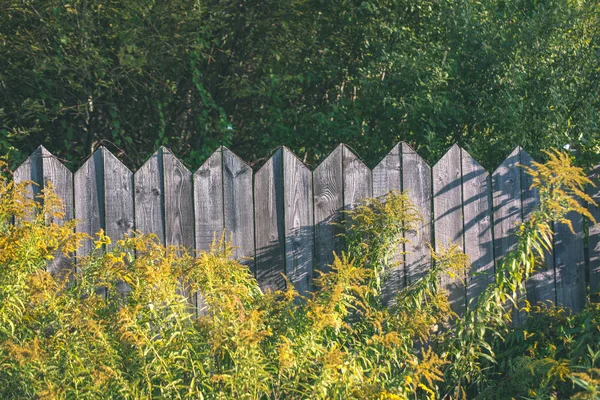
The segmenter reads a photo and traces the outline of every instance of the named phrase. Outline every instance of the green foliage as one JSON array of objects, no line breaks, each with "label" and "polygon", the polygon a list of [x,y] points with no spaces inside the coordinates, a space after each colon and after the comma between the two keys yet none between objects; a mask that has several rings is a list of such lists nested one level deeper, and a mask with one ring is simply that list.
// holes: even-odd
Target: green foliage
[{"label": "green foliage", "polygon": [[71,255],[85,236],[73,232],[73,223],[60,224],[61,204],[50,188],[44,189],[41,203],[26,197],[27,182],[16,185],[0,176],[0,398],[239,398],[256,399],[275,398],[360,399],[459,398],[479,394],[482,398],[576,396],[588,399],[598,395],[600,312],[594,303],[577,316],[557,308],[535,308],[523,326],[510,326],[510,304],[520,304],[517,296],[551,234],[549,222],[560,222],[569,211],[585,212],[572,196],[587,199],[581,190],[586,178],[563,153],[549,153],[550,162],[530,170],[542,204],[521,227],[516,248],[504,260],[496,274],[496,279],[469,309],[464,319],[454,315],[439,282],[442,274],[462,276],[471,263],[455,245],[432,255],[435,261],[423,277],[399,292],[391,307],[380,300],[387,270],[396,266],[397,249],[420,216],[405,194],[391,193],[381,199],[371,199],[346,214],[346,251],[336,256],[330,270],[319,274],[314,285],[319,289],[301,298],[290,283],[285,291],[263,293],[247,268],[231,258],[233,248],[221,238],[210,251],[191,255],[181,248],[161,246],[155,236],[132,232],[114,243],[100,231],[95,239],[95,250],[58,274],[47,272],[46,263],[60,254]]},{"label": "green foliage", "polygon": [[167,145],[186,162],[196,167],[222,142],[249,162],[262,159],[276,146],[286,145],[311,164],[321,160],[341,141],[357,148],[371,165],[399,140],[406,140],[432,163],[456,141],[489,169],[497,166],[518,143],[538,158],[541,149],[569,145],[580,152],[580,163],[599,162],[598,113],[600,98],[594,88],[600,86],[598,70],[600,11],[597,0],[502,1],[444,0],[319,1],[315,0],[271,1],[138,0],[122,1],[5,0],[0,9],[0,154],[10,145],[20,150],[22,159],[40,144],[77,167],[98,143],[107,145],[125,162],[138,167],[160,145]]}]

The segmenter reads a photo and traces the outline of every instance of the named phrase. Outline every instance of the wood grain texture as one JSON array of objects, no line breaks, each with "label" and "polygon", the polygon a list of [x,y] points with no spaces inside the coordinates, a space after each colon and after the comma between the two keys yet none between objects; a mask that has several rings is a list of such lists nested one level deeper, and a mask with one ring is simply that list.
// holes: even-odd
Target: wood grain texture
[{"label": "wood grain texture", "polygon": [[300,295],[306,295],[312,288],[314,252],[313,207],[312,176],[311,171],[288,149],[284,147],[283,152],[284,195],[285,201],[284,215],[285,219],[285,260],[286,276]]},{"label": "wood grain texture", "polygon": [[589,177],[595,184],[595,186],[588,185],[587,192],[597,204],[588,206],[590,212],[595,219],[596,223],[590,222],[588,243],[590,292],[597,297],[600,295],[600,205],[600,165],[596,165],[590,172]]},{"label": "wood grain texture", "polygon": [[[401,146],[397,143],[391,150],[373,169],[373,197],[378,198],[382,198],[391,191],[402,192],[401,182],[402,178]],[[382,302],[387,305],[393,305],[399,292],[405,287],[404,244],[399,245],[392,260],[395,264],[388,272],[382,286]]]},{"label": "wood grain texture", "polygon": [[[93,238],[98,231],[105,228],[104,221],[104,206],[105,202],[104,193],[104,169],[103,154],[107,150],[101,147],[95,151],[92,155],[81,167],[74,175],[74,191],[75,217],[79,222],[76,227],[76,231],[88,234]],[[77,251],[77,256],[82,256],[91,252],[94,248],[93,239],[85,239]]]},{"label": "wood grain texture", "polygon": [[[517,241],[515,233],[518,225],[523,221],[522,214],[521,192],[522,192],[520,160],[521,147],[517,147],[513,151],[496,170],[492,175],[494,214],[494,250],[496,266],[501,266],[502,261],[507,254],[513,249]],[[512,320],[515,325],[519,325],[524,317],[523,313],[508,305],[507,308],[512,308]],[[518,298],[523,294],[517,293]]]},{"label": "wood grain texture", "polygon": [[574,312],[580,311],[585,304],[586,294],[585,267],[583,240],[583,218],[575,212],[571,212],[566,216],[571,222],[574,232],[574,235],[566,224],[555,224],[554,252],[556,285],[556,292],[557,304],[569,308]]},{"label": "wood grain texture", "polygon": [[[535,305],[541,302],[548,304],[556,304],[555,274],[553,250],[545,252],[544,259],[538,260],[540,261],[531,277],[526,281],[526,295],[527,299],[531,305]],[[532,212],[539,204],[539,195],[536,189],[532,189],[533,177],[526,173],[525,169],[521,168],[521,200],[522,216],[524,221],[528,220]],[[520,165],[532,168],[534,160],[525,150],[521,149],[520,154]]]},{"label": "wood grain texture", "polygon": [[[39,197],[43,188],[43,169],[40,148],[37,148],[13,173],[13,179],[15,183],[19,184],[27,182],[25,195],[29,199],[34,199],[38,202],[44,202]],[[23,216],[23,220],[29,221],[35,217],[33,208],[32,210],[27,210],[28,214]]]},{"label": "wood grain texture", "polygon": [[162,150],[158,150],[138,169],[134,175],[135,225],[136,229],[148,234],[156,234],[161,243],[165,243],[164,196],[164,190]]},{"label": "wood grain texture", "polygon": [[494,172],[492,176],[494,215],[494,250],[496,261],[496,265],[500,265],[503,258],[513,247],[516,242],[515,230],[518,223],[522,222],[521,201],[521,174],[518,165],[520,161],[520,149],[519,147],[514,150]]},{"label": "wood grain texture", "polygon": [[402,180],[401,145],[397,144],[390,151],[373,169],[373,197],[378,198],[384,196],[391,191],[402,192],[401,182]]},{"label": "wood grain texture", "polygon": [[283,290],[285,286],[285,281],[282,276],[285,272],[285,239],[284,216],[283,167],[283,151],[280,147],[254,176],[255,222],[257,228],[255,233],[256,253],[256,277],[260,286],[263,291]]},{"label": "wood grain texture", "polygon": [[105,148],[100,148],[103,154],[104,166],[105,212],[104,210],[105,222],[105,232],[112,240],[112,244],[108,246],[109,249],[119,240],[133,228],[134,222],[133,173],[112,154]]},{"label": "wood grain texture", "polygon": [[235,245],[234,256],[254,272],[254,259],[255,255],[254,236],[253,178],[252,169],[240,158],[228,149],[223,146],[223,189],[224,227],[227,233],[227,237],[231,239],[233,246]]},{"label": "wood grain texture", "polygon": [[[13,177],[14,181],[18,183],[25,181],[31,181],[27,188],[28,192],[27,196],[43,204],[43,200],[40,196],[43,189],[47,187],[51,184],[53,188],[53,192],[61,199],[63,203],[61,208],[56,210],[64,213],[62,218],[53,217],[49,215],[46,217],[47,223],[57,223],[59,226],[74,218],[73,199],[73,174],[49,152],[43,146],[39,146],[25,162],[20,167],[15,170]],[[54,255],[54,259],[47,262],[47,270],[54,274],[65,268],[70,268],[73,261],[58,251]],[[34,217],[31,214],[28,218]]]},{"label": "wood grain texture", "polygon": [[315,269],[322,271],[327,271],[329,265],[333,264],[333,252],[339,253],[342,249],[343,241],[340,235],[344,230],[339,224],[343,217],[341,213],[344,204],[343,195],[343,179],[342,166],[343,146],[340,145],[313,171],[314,199],[315,247]]},{"label": "wood grain texture", "polygon": [[352,150],[346,146],[342,144],[343,186],[344,209],[351,209],[360,204],[363,199],[372,197],[372,172]]},{"label": "wood grain texture", "polygon": [[194,174],[195,230],[196,230],[195,241],[196,250],[205,251],[210,249],[214,240],[219,240],[224,232],[223,183],[223,149],[219,148],[214,152]]},{"label": "wood grain texture", "polygon": [[489,173],[466,151],[462,149],[462,176],[465,252],[469,257],[471,265],[467,282],[467,305],[473,305],[479,295],[490,283],[494,282],[494,267],[491,216],[491,179]]},{"label": "wood grain texture", "polygon": [[163,148],[164,188],[165,243],[168,245],[174,245],[183,246],[189,250],[193,249],[195,245],[194,221],[193,184],[191,172],[172,154],[170,150]]},{"label": "wood grain texture", "polygon": [[406,245],[405,263],[406,283],[410,285],[424,275],[431,266],[431,255],[429,244],[432,243],[432,190],[431,169],[424,159],[419,156],[409,145],[403,142],[401,147],[402,153],[402,190],[407,193],[408,197],[419,209],[422,217],[422,221],[418,223],[416,231],[406,233],[405,238],[409,240]]},{"label": "wood grain texture", "polygon": [[[62,199],[64,216],[63,218],[48,218],[48,222],[52,222],[62,226],[64,222],[74,219],[73,176],[69,169],[64,166],[61,162],[44,148],[41,145],[38,149],[42,162],[43,178],[43,184],[45,188],[51,183],[55,194]],[[55,258],[47,263],[47,270],[52,273],[56,273],[64,269],[71,269],[73,265],[73,260],[61,253],[56,253]]]},{"label": "wood grain texture", "polygon": [[[433,168],[434,219],[436,251],[455,243],[461,251],[464,249],[463,244],[462,193],[461,181],[461,149],[454,144]],[[447,291],[452,309],[459,315],[464,314],[466,303],[466,289],[462,282],[445,274],[440,278],[442,287]]]}]

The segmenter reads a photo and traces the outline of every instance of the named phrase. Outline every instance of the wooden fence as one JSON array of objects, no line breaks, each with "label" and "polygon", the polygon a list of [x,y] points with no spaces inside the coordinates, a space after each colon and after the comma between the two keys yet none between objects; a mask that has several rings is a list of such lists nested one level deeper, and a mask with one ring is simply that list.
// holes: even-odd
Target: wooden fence
[{"label": "wooden fence", "polygon": [[[442,284],[449,292],[453,308],[460,314],[493,278],[494,267],[513,245],[515,224],[525,219],[538,201],[537,194],[530,189],[531,179],[517,164],[531,165],[532,159],[523,149],[517,147],[491,175],[466,151],[455,145],[431,168],[407,143],[398,143],[374,169],[368,168],[354,152],[341,144],[312,172],[289,149],[282,147],[256,172],[227,148],[221,147],[195,172],[191,172],[167,149],[161,148],[134,174],[105,148],[100,147],[74,175],[43,147],[38,148],[14,173],[15,181],[31,180],[40,184],[51,181],[66,204],[66,219],[79,219],[77,230],[92,235],[102,228],[110,238],[118,238],[133,228],[157,234],[162,242],[201,250],[209,248],[214,237],[225,231],[236,247],[235,255],[251,269],[263,289],[282,289],[285,284],[283,272],[301,293],[311,290],[314,271],[325,268],[332,260],[333,251],[341,249],[340,227],[330,223],[340,217],[340,210],[354,206],[364,198],[384,195],[391,190],[406,191],[425,217],[418,230],[407,234],[412,243],[406,245],[404,263],[394,270],[386,285],[386,294],[390,299],[401,288],[419,278],[430,267],[431,257],[427,243],[434,243],[435,248],[454,242],[471,258],[471,269],[465,286],[444,277]],[[600,225],[589,226],[584,238],[584,222],[581,217],[570,215],[576,235],[565,226],[556,226],[553,252],[546,255],[546,267],[537,271],[528,282],[526,297],[533,303],[549,300],[577,311],[584,306],[587,284],[594,291],[600,289]],[[85,242],[77,255],[90,251],[92,242]],[[592,187],[590,194],[600,201],[600,189]],[[49,268],[58,269],[65,260],[58,259]],[[598,181],[600,168],[596,167],[590,174]],[[600,221],[600,210],[595,206],[591,211]],[[32,192],[37,194],[41,188],[33,186]]]}]

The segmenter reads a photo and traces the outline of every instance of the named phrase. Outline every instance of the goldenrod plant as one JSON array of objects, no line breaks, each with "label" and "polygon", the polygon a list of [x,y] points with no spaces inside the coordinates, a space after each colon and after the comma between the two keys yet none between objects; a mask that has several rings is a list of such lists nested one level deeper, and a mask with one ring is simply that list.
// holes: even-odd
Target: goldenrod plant
[{"label": "goldenrod plant", "polygon": [[[441,274],[463,275],[471,262],[455,245],[432,253],[434,262],[423,276],[398,293],[397,299],[388,306],[381,299],[387,271],[398,266],[406,231],[413,230],[420,216],[405,194],[391,193],[381,199],[371,199],[346,214],[346,250],[336,255],[328,271],[317,274],[314,292],[301,297],[289,283],[286,290],[263,293],[248,268],[232,258],[233,247],[221,236],[209,251],[195,254],[178,247],[161,245],[155,236],[134,231],[116,241],[99,232],[92,253],[64,266],[62,273],[48,273],[47,262],[60,253],[70,258],[85,236],[74,232],[75,222],[58,223],[62,214],[59,200],[48,186],[37,203],[26,195],[26,183],[16,184],[0,176],[0,398],[96,399],[100,398],[135,399],[157,398],[220,399],[422,399],[480,397],[546,398],[553,395],[594,398],[598,393],[599,333],[600,313],[594,304],[576,316],[558,308],[536,308],[523,326],[511,326],[509,304],[535,267],[534,261],[551,241],[550,222],[561,222],[569,211],[585,212],[573,196],[589,201],[581,190],[586,179],[565,154],[550,153],[548,162],[529,171],[540,194],[540,206],[519,229],[517,246],[496,272],[496,281],[470,307],[464,319],[454,315],[440,283]],[[197,311],[183,293],[198,293]],[[519,376],[518,384],[508,378]]]}]

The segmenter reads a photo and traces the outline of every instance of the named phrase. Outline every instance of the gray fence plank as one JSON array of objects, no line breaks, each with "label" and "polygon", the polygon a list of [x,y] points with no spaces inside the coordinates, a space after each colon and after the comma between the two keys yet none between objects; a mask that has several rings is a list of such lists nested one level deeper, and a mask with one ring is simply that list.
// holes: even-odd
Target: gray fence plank
[{"label": "gray fence plank", "polygon": [[588,243],[589,265],[590,292],[596,296],[600,295],[600,165],[596,165],[592,170],[589,175],[596,187],[589,185],[587,189],[588,193],[597,204],[598,205],[590,205],[589,210],[596,221],[595,225],[590,222]]},{"label": "gray fence plank", "polygon": [[575,212],[571,212],[566,217],[571,221],[575,234],[572,233],[566,224],[556,224],[555,229],[554,248],[557,304],[569,308],[574,312],[580,311],[585,304],[586,296],[585,267],[583,240],[583,218]]},{"label": "gray fence plank", "polygon": [[466,151],[462,149],[462,176],[465,252],[469,257],[471,264],[467,285],[467,304],[474,304],[480,293],[484,291],[488,284],[494,282],[494,270],[493,245],[491,227],[491,180],[488,172]]},{"label": "gray fence plank", "polygon": [[[109,250],[114,247],[117,241],[123,238],[125,234],[129,233],[134,226],[134,204],[133,173],[112,154],[107,149],[102,148],[104,167],[104,193],[105,201],[104,205],[105,227],[106,235],[110,237],[113,242],[106,247]],[[130,290],[125,282],[120,282],[116,288],[117,292],[122,293],[126,293]]]},{"label": "gray fence plank", "polygon": [[[56,219],[52,218],[48,221],[53,222],[63,226],[64,222],[74,219],[73,188],[73,175],[70,170],[63,165],[59,160],[47,151],[44,147],[40,146],[36,152],[39,152],[42,161],[43,173],[43,185],[47,186],[48,182],[51,182],[54,188],[54,192],[58,197],[62,199],[63,205],[64,217]],[[55,259],[48,262],[47,266],[47,270],[54,273],[67,268],[71,268],[73,263],[68,257],[62,254],[55,254]]]},{"label": "gray fence plank", "polygon": [[[73,174],[57,159],[42,146],[39,146],[32,154],[15,172],[13,178],[16,183],[26,180],[35,182],[35,184],[30,184],[28,190],[28,196],[37,198],[41,202],[44,200],[38,198],[42,190],[47,186],[49,182],[53,185],[55,194],[62,200],[62,210],[64,213],[64,218],[53,218],[47,217],[47,222],[61,224],[74,218],[73,201]],[[56,253],[54,259],[47,262],[47,270],[54,274],[64,268],[70,268],[71,262],[65,255]]]},{"label": "gray fence plank", "polygon": [[[43,187],[43,177],[41,157],[40,156],[39,149],[33,152],[13,173],[13,180],[17,185],[28,181],[29,183],[25,188],[25,196],[30,199],[35,199],[39,201],[39,196]],[[24,215],[24,220],[32,220],[35,216],[33,213],[28,215]],[[18,218],[17,220],[14,222],[18,222]]]},{"label": "gray fence plank", "polygon": [[339,253],[344,245],[340,234],[344,231],[339,224],[343,217],[341,213],[344,204],[343,195],[343,183],[342,164],[343,146],[341,144],[313,171],[314,199],[315,241],[315,268],[320,271],[326,271],[333,261],[333,252]]},{"label": "gray fence plank", "polygon": [[[496,265],[500,266],[504,257],[513,249],[516,243],[517,239],[515,235],[517,224],[522,223],[521,196],[521,168],[519,168],[521,147],[517,147],[513,151],[496,170],[492,175],[494,214],[494,250]],[[512,319],[515,324],[520,324],[523,314],[516,311],[513,307],[512,314]]]},{"label": "gray fence plank", "polygon": [[[531,305],[535,305],[541,302],[548,304],[556,304],[555,273],[553,251],[547,251],[543,260],[538,260],[540,261],[532,275],[526,283],[526,293],[527,299]],[[529,219],[531,213],[539,204],[539,196],[536,190],[531,188],[534,179],[521,168],[521,204],[523,220]],[[527,152],[521,149],[520,154],[520,164],[529,167],[533,167],[533,159]]]},{"label": "gray fence plank", "polygon": [[224,215],[224,227],[228,235],[227,239],[231,238],[234,248],[234,256],[254,271],[254,259],[255,255],[254,234],[254,220],[252,175],[252,170],[246,163],[227,148],[223,148],[223,193]]},{"label": "gray fence plank", "polygon": [[[435,225],[436,248],[454,242],[466,251],[473,263],[466,288],[445,278],[443,284],[449,292],[454,309],[462,314],[466,302],[476,297],[491,280],[494,262],[499,263],[516,242],[514,234],[516,224],[526,219],[539,201],[538,193],[530,188],[532,179],[516,164],[531,165],[533,159],[523,150],[517,147],[491,176],[465,151],[454,145],[432,170],[406,143],[400,143],[371,171],[346,145],[340,145],[313,173],[287,149],[281,149],[253,176],[251,168],[228,149],[220,147],[194,175],[168,150],[161,148],[134,175],[105,148],[99,148],[74,175],[41,145],[14,173],[14,181],[32,180],[42,185],[51,180],[57,194],[66,201],[65,220],[80,219],[76,230],[93,236],[102,228],[115,242],[134,225],[142,231],[156,233],[164,243],[207,249],[215,234],[225,231],[235,249],[235,256],[252,268],[263,289],[283,289],[286,283],[281,275],[285,272],[299,291],[304,293],[311,289],[313,269],[323,270],[333,259],[333,252],[343,249],[342,226],[329,224],[339,216],[342,209],[350,209],[367,197],[380,197],[392,190],[404,190],[421,211],[425,219],[417,231],[404,234],[412,243],[404,245],[407,254],[397,254],[406,263],[394,270],[384,289],[389,298],[407,283],[412,283],[430,267],[431,259],[428,246]],[[565,225],[555,227],[555,248],[545,255],[545,266],[539,265],[527,284],[527,298],[532,305],[540,301],[553,301],[577,311],[584,305],[586,272],[582,218],[570,214],[577,234],[573,236]],[[590,284],[592,291],[600,291],[600,223],[589,227],[588,247]],[[48,270],[59,270],[70,263],[66,258],[57,257]],[[86,240],[77,252],[78,257],[93,249],[92,240]],[[588,193],[600,201],[600,188],[588,188]],[[490,204],[493,205],[493,244],[490,225]],[[31,196],[39,194],[42,186],[30,186]],[[600,220],[600,208],[590,207],[591,212]],[[598,181],[599,165],[591,174]],[[492,200],[489,194],[490,185],[493,191]],[[518,323],[520,315],[513,315]]]},{"label": "gray fence plank", "polygon": [[105,148],[100,148],[103,153],[104,164],[105,222],[105,230],[107,235],[111,238],[113,243],[108,247],[110,248],[127,233],[133,228],[134,224],[133,173],[112,154]]},{"label": "gray fence plank", "polygon": [[377,198],[385,195],[389,192],[393,190],[398,192],[402,192],[401,181],[402,166],[401,163],[400,144],[396,144],[390,151],[373,169],[373,197]]},{"label": "gray fence plank", "polygon": [[[210,249],[215,239],[219,241],[224,230],[223,191],[223,172],[222,147],[214,152],[194,174],[195,227],[196,231],[195,241],[196,249],[205,251]],[[230,240],[227,236],[226,240]]]},{"label": "gray fence plank", "polygon": [[174,245],[183,246],[188,249],[193,249],[195,244],[194,236],[194,213],[192,173],[167,149],[163,148],[164,185],[165,229],[165,243],[168,245]]},{"label": "gray fence plank", "polygon": [[416,231],[406,233],[405,238],[409,240],[405,247],[406,252],[405,259],[406,283],[410,285],[424,275],[431,265],[431,252],[429,246],[432,240],[432,208],[432,192],[431,169],[427,163],[407,144],[402,142],[402,188],[407,194],[410,200],[419,208],[422,219],[417,225]]},{"label": "gray fence plank", "polygon": [[285,248],[286,258],[285,265],[287,277],[300,295],[306,295],[312,288],[314,249],[312,173],[289,149],[284,148],[283,153],[285,206],[284,210],[285,220]]},{"label": "gray fence plank", "polygon": [[159,149],[134,174],[135,224],[135,228],[147,234],[155,234],[161,243],[165,244],[165,230],[164,211],[163,207],[164,201],[163,174],[162,149]]},{"label": "gray fence plank", "polygon": [[[401,172],[401,153],[400,144],[396,144],[391,150],[373,169],[373,196],[377,198],[384,196],[391,191],[401,192]],[[403,254],[404,250],[404,245],[399,245],[392,262],[398,263],[388,273],[387,278],[384,282],[382,288],[382,299],[384,303],[389,305],[394,304],[398,292],[405,287],[405,273],[404,258]]]},{"label": "gray fence plank", "polygon": [[362,199],[372,197],[372,175],[371,171],[353,151],[343,144],[342,166],[343,164],[343,196],[345,209],[351,209],[355,206],[361,203]]},{"label": "gray fence plank", "polygon": [[92,155],[81,167],[74,175],[74,191],[75,217],[79,222],[76,227],[76,231],[90,235],[92,239],[86,239],[82,241],[82,245],[77,249],[77,256],[82,256],[91,252],[94,248],[93,239],[99,230],[105,228],[104,221],[104,169],[103,154],[106,150],[102,147],[95,151]]},{"label": "gray fence plank", "polygon": [[[450,243],[456,244],[463,251],[462,193],[461,182],[461,149],[455,144],[433,167],[434,218],[436,250],[448,247]],[[464,314],[466,303],[465,285],[458,279],[454,279],[444,273],[441,277],[441,285],[447,291],[452,309],[459,315]]]},{"label": "gray fence plank", "polygon": [[262,290],[283,290],[286,285],[282,275],[285,271],[285,246],[283,177],[283,151],[280,147],[254,176],[255,223],[258,228],[255,233],[256,251],[256,277]]},{"label": "gray fence plank", "polygon": [[521,203],[521,174],[518,165],[520,161],[520,148],[518,147],[512,152],[496,170],[492,175],[493,190],[494,218],[494,250],[497,265],[500,265],[502,258],[512,249],[516,242],[516,236],[514,235],[516,224],[522,222]]}]

